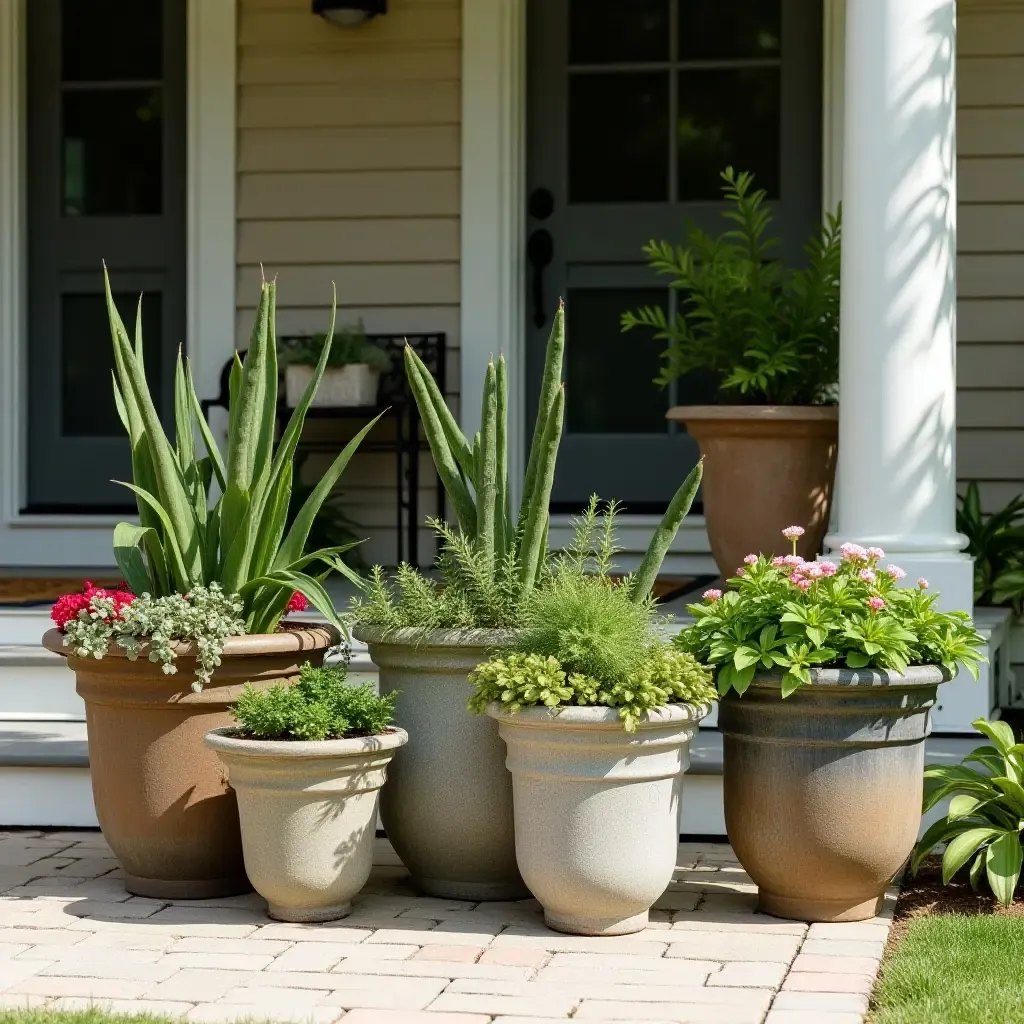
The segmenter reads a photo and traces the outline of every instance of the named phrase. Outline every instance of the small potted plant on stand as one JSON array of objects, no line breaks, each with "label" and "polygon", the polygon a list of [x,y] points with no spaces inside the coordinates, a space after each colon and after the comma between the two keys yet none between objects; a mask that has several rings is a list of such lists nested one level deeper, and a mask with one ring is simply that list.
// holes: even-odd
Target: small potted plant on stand
[{"label": "small potted plant on stand", "polygon": [[838,441],[837,411],[840,247],[840,217],[827,216],[819,234],[807,245],[807,265],[790,271],[778,260],[765,191],[753,191],[753,175],[725,170],[723,195],[734,206],[723,215],[734,226],[717,239],[694,230],[686,247],[653,241],[644,249],[654,270],[673,279],[672,286],[680,290],[680,311],[670,322],[660,305],[624,314],[622,328],[650,327],[669,344],[659,382],[666,384],[696,370],[710,375],[717,384],[720,404],[670,408],[668,418],[682,422],[708,460],[702,493],[709,543],[720,571],[724,577],[751,550],[774,554],[779,531],[790,522],[807,524],[798,552],[808,558],[819,553],[828,523]]},{"label": "small potted plant on stand", "polygon": [[[348,407],[372,407],[376,405],[381,373],[389,369],[392,362],[386,352],[368,340],[361,319],[357,324],[340,330],[331,343],[327,364],[311,404],[315,407],[343,408]],[[327,339],[323,333],[291,340],[280,345],[281,360],[285,367],[285,394],[287,407],[293,408],[297,406],[314,373]]]},{"label": "small potted plant on stand", "polygon": [[[227,458],[223,458],[201,411],[187,361],[178,358],[174,394],[175,442],[168,439],[146,382],[140,321],[131,344],[106,284],[106,294],[114,347],[116,404],[131,442],[134,483],[126,484],[138,499],[139,524],[120,523],[113,532],[114,554],[129,589],[115,593],[94,589],[62,599],[53,610],[56,626],[43,637],[45,647],[66,657],[86,709],[93,796],[102,831],[124,870],[129,892],[161,898],[203,898],[247,891],[235,799],[214,753],[202,744],[207,730],[230,724],[229,707],[248,680],[258,687],[295,681],[303,662],[319,663],[344,629],[318,574],[308,572],[315,562],[349,575],[352,571],[338,559],[349,545],[307,552],[307,539],[316,514],[372,424],[365,427],[337,457],[286,530],[294,455],[304,418],[330,353],[330,333],[308,386],[275,448],[277,367],[274,327],[275,286],[265,282],[245,362],[236,358],[232,369]],[[285,612],[308,599],[329,619],[329,625],[283,626]],[[196,451],[193,430],[203,439],[205,457]]]},{"label": "small potted plant on stand", "polygon": [[268,915],[277,920],[305,922],[334,920],[349,914],[351,898],[363,887],[371,871],[379,794],[392,756],[408,739],[406,732],[390,725],[396,694],[378,697],[369,683],[359,687],[346,686],[344,668],[304,665],[295,686],[275,685],[264,691],[247,685],[231,709],[238,726],[210,731],[205,740],[225,764],[230,784],[237,795],[246,872],[255,889],[268,900]]},{"label": "small potted plant on stand", "polygon": [[777,916],[808,921],[856,921],[876,915],[886,887],[914,848],[921,814],[924,744],[938,685],[952,678],[961,665],[977,679],[983,641],[965,612],[940,613],[924,579],[911,589],[899,586],[905,574],[899,567],[885,563],[882,549],[843,544],[841,562],[807,562],[795,552],[802,528],[792,527],[783,532],[794,548],[789,556],[747,556],[726,593],[709,590],[703,603],[689,606],[697,622],[674,638],[675,645],[715,667],[720,698],[719,725],[724,737],[724,802],[728,835],[741,863],[759,887],[760,910]]},{"label": "small potted plant on stand", "polygon": [[[671,647],[653,634],[650,590],[665,552],[697,490],[699,467],[680,490],[637,575],[613,578],[615,505],[608,506],[600,525],[596,497],[579,523],[573,548],[553,559],[549,579],[526,600],[521,627],[509,647],[475,669],[470,707],[495,719],[508,750],[507,765],[513,781],[516,854],[524,879],[544,909],[546,924],[559,931],[585,935],[622,935],[646,928],[649,909],[668,886],[676,864],[682,777],[689,763],[689,742],[716,697],[710,672],[689,654]],[[600,526],[600,539],[594,547],[594,532]]]}]

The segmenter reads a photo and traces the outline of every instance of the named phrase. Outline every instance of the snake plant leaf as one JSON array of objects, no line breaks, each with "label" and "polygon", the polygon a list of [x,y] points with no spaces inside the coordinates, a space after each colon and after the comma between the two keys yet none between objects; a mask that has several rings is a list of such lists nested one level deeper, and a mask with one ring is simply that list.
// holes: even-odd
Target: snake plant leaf
[{"label": "snake plant leaf", "polygon": [[187,593],[191,585],[191,580],[181,551],[176,540],[169,513],[154,495],[135,484],[121,481],[112,481],[129,489],[145,502],[156,514],[164,530],[164,546],[170,557],[169,572],[179,593]]},{"label": "snake plant leaf", "polygon": [[259,514],[259,519],[256,530],[255,543],[250,565],[250,575],[259,576],[270,569],[283,539],[291,499],[294,469],[293,463],[288,462],[270,485],[267,495]]},{"label": "snake plant leaf", "polygon": [[196,457],[192,427],[192,409],[184,371],[182,350],[179,346],[175,367],[174,384],[174,412],[176,449],[178,462],[184,473],[195,462]]},{"label": "snake plant leaf", "polygon": [[137,595],[156,592],[156,585],[150,575],[142,550],[147,533],[154,532],[149,528],[123,522],[114,527],[113,542],[115,559],[121,572],[131,591]]},{"label": "snake plant leaf", "polygon": [[504,356],[499,356],[496,372],[496,483],[495,506],[495,533],[496,561],[503,559],[508,551],[512,541],[511,532],[509,500],[507,420],[508,412],[508,390],[507,367]]},{"label": "snake plant leaf", "polygon": [[320,581],[305,573],[277,570],[248,581],[238,591],[243,598],[254,594],[264,587],[284,589],[289,595],[293,592],[299,592],[348,639],[349,635],[347,626],[337,613],[331,599]]},{"label": "snake plant leaf", "polygon": [[185,362],[185,374],[192,410],[213,469],[219,487],[222,494],[226,489],[226,474],[222,456],[205,417],[195,388],[190,361],[186,357]]},{"label": "snake plant leaf", "polygon": [[[262,440],[267,385],[266,372],[269,342],[269,319],[273,284],[263,281],[261,288],[261,296],[247,352],[242,363],[242,370],[237,395],[232,395],[231,403],[237,410],[228,441],[227,471],[229,491],[233,482],[239,492],[251,493],[257,453]],[[224,525],[230,533],[234,524],[229,525],[231,515],[224,515]]]},{"label": "snake plant leaf", "polygon": [[251,490],[254,496],[261,494],[269,482],[272,466],[277,420],[278,391],[279,387],[276,330],[276,282],[270,281],[268,290],[269,294],[266,345],[264,356],[264,377],[263,408],[260,419],[260,428],[253,469],[254,478]]},{"label": "snake plant leaf", "polygon": [[[228,489],[221,502],[220,540],[223,559],[219,581],[228,593],[240,592],[241,583],[245,580],[255,541],[251,498],[248,491],[241,489],[236,482],[229,480]],[[230,528],[226,520],[229,510],[235,521]]]},{"label": "snake plant leaf", "polygon": [[565,399],[564,389],[559,386],[545,433],[537,447],[539,469],[529,504],[526,508],[528,513],[523,531],[520,568],[523,593],[528,594],[532,589],[537,579],[545,552],[540,548],[547,534],[550,499],[553,483],[558,450],[561,441]]},{"label": "snake plant leaf", "polygon": [[316,561],[321,561],[333,567],[337,557],[365,543],[365,539],[348,542],[342,545],[337,545],[319,549],[304,555],[293,563],[283,567],[284,571],[302,571],[309,565]]},{"label": "snake plant leaf", "polygon": [[493,572],[495,549],[495,518],[497,494],[497,377],[494,362],[489,362],[486,372],[482,408],[480,444],[476,502],[477,517],[476,522],[476,541],[478,548]]}]

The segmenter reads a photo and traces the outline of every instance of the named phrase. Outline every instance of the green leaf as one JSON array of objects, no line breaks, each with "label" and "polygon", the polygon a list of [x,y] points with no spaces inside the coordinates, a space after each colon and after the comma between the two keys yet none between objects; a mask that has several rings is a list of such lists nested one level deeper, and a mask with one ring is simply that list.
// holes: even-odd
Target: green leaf
[{"label": "green leaf", "polygon": [[999,830],[989,827],[971,828],[957,835],[948,843],[942,862],[942,872],[943,884],[948,884],[952,878],[976,852],[978,848],[1000,834]]},{"label": "green leaf", "polygon": [[319,581],[304,573],[295,573],[284,571],[275,571],[249,581],[238,591],[243,599],[256,593],[259,589],[269,586],[283,587],[301,593],[347,638],[349,634],[347,626],[337,613],[327,592]]},{"label": "green leaf", "polygon": [[164,529],[164,549],[169,552],[171,559],[169,569],[179,593],[187,593],[190,587],[190,579],[172,527],[170,516],[156,497],[135,484],[121,481],[112,481],[127,488],[140,497],[157,516]]},{"label": "green leaf", "polygon": [[174,411],[176,438],[176,446],[178,462],[183,471],[194,464],[196,460],[191,418],[192,408],[185,375],[181,347],[179,346],[175,367],[174,386]]},{"label": "green leaf", "polygon": [[980,883],[983,873],[986,857],[986,850],[980,850],[973,860],[969,875],[969,879],[972,890],[976,892],[980,890]]},{"label": "green leaf", "polygon": [[752,665],[756,665],[760,658],[760,652],[745,646],[736,649],[733,655],[733,662],[737,670],[742,670]]},{"label": "green leaf", "polygon": [[986,801],[980,800],[978,797],[966,794],[960,794],[951,798],[948,814],[948,819],[951,820],[968,816],[974,813],[979,807],[983,806]]},{"label": "green leaf", "polygon": [[755,674],[755,666],[751,665],[744,669],[734,669],[732,675],[732,686],[739,694],[743,694],[748,688]]},{"label": "green leaf", "polygon": [[945,819],[941,819],[930,826],[918,842],[911,859],[911,872],[916,874],[924,860],[936,846],[946,842],[951,837],[963,831],[965,826],[960,822],[950,822]]},{"label": "green leaf", "polygon": [[846,652],[845,659],[847,667],[851,669],[858,669],[866,667],[870,664],[870,659],[868,655],[860,651],[852,650]]},{"label": "green leaf", "polygon": [[1022,864],[1022,853],[1019,834],[1015,832],[1006,832],[992,843],[988,848],[986,858],[986,867],[989,884],[995,897],[1005,906],[1009,906],[1013,901],[1014,892],[1019,878]]},{"label": "green leaf", "polygon": [[781,694],[784,699],[796,691],[805,682],[792,670],[783,675],[781,686]]},{"label": "green leaf", "polygon": [[156,588],[147,568],[141,548],[147,535],[156,532],[150,528],[122,522],[114,527],[113,542],[115,559],[122,574],[133,594],[154,593]]},{"label": "green leaf", "polygon": [[1012,728],[1004,721],[995,721],[989,722],[984,719],[977,719],[972,723],[975,729],[987,736],[1004,756],[1012,749],[1016,742]]},{"label": "green leaf", "polygon": [[1015,780],[1005,777],[996,777],[992,779],[992,783],[996,786],[1008,797],[1015,812],[1019,817],[1024,817],[1024,788]]},{"label": "green leaf", "polygon": [[214,474],[222,493],[227,489],[226,474],[221,453],[211,431],[207,421],[203,414],[201,404],[196,392],[193,380],[190,361],[185,359],[185,370],[186,382],[195,419],[198,425],[206,450],[211,461]]}]

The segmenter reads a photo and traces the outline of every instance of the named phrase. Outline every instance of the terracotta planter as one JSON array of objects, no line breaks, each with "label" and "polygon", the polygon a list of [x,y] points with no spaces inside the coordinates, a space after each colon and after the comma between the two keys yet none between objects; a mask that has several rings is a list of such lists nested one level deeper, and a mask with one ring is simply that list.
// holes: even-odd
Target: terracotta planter
[{"label": "terracotta planter", "polygon": [[430,631],[406,629],[387,632],[359,627],[354,635],[368,644],[371,659],[380,669],[380,693],[399,692],[394,722],[408,732],[410,739],[389,768],[389,781],[381,796],[380,813],[385,832],[418,888],[433,896],[470,900],[509,900],[528,895],[516,864],[512,801],[512,779],[505,767],[505,750],[495,722],[485,715],[471,714],[465,706],[471,691],[467,675],[505,641],[508,635],[495,631]]},{"label": "terracotta planter", "polygon": [[214,730],[205,736],[206,745],[215,750],[228,770],[229,783],[237,795],[246,873],[255,889],[267,899],[270,918],[301,923],[334,920],[350,914],[352,897],[362,889],[371,872],[379,791],[385,782],[388,765],[396,751],[409,740],[400,728],[375,736],[317,742],[246,739],[230,728]]},{"label": "terracotta planter", "polygon": [[868,670],[813,670],[813,682],[783,700],[778,677],[757,675],[742,698],[731,692],[720,701],[719,725],[724,737],[724,801],[727,833],[738,858],[759,889],[759,908],[767,914],[809,922],[856,921],[873,917],[881,907],[885,889],[910,854],[918,836],[923,790],[924,744],[938,684],[948,679],[940,667],[911,667],[905,676]]},{"label": "terracotta planter", "polygon": [[100,660],[70,655],[61,632],[53,628],[42,637],[45,648],[65,656],[76,677],[76,690],[85,701],[93,795],[102,832],[124,869],[126,889],[134,894],[162,898],[207,898],[245,892],[251,888],[244,871],[236,801],[218,757],[202,742],[207,731],[234,724],[227,709],[248,680],[261,687],[296,681],[302,662],[322,663],[325,652],[340,639],[333,627],[311,626],[270,634],[229,638],[211,684],[200,693],[190,691],[195,663],[190,644],[177,644],[177,674],[165,675],[160,665],[142,658],[132,661],[116,646]]},{"label": "terracotta planter", "polygon": [[667,889],[676,866],[683,773],[689,765],[689,742],[709,709],[670,704],[650,712],[633,733],[626,732],[616,709],[599,707],[527,708],[510,715],[496,703],[487,708],[508,748],[507,765],[513,779],[516,855],[524,880],[544,908],[545,922],[558,931],[582,935],[619,935],[640,931],[647,927],[650,907]]},{"label": "terracotta planter", "polygon": [[723,577],[731,577],[747,553],[789,554],[792,547],[781,537],[781,530],[790,525],[801,525],[807,530],[798,545],[798,553],[809,560],[819,554],[828,524],[838,445],[838,406],[682,406],[669,409],[668,417],[684,424],[706,458],[702,487],[705,519],[712,553]]}]

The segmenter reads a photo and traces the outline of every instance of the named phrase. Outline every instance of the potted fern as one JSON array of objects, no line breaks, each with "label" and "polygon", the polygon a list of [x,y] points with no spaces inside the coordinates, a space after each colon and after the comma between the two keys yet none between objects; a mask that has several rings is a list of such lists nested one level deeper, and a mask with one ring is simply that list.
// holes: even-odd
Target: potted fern
[{"label": "potted fern", "polygon": [[237,797],[246,871],[255,889],[268,900],[268,915],[277,920],[306,922],[335,920],[349,914],[352,898],[368,880],[372,864],[379,790],[385,784],[388,763],[408,738],[403,730],[390,726],[396,695],[378,696],[369,683],[358,687],[346,685],[344,666],[319,667],[306,663],[295,686],[275,685],[264,691],[247,684],[231,710],[238,725],[208,732],[205,743],[220,756]]},{"label": "potted fern", "polygon": [[709,374],[717,382],[719,404],[671,408],[668,417],[683,423],[709,462],[703,485],[703,501],[710,546],[722,576],[730,576],[748,551],[775,554],[781,530],[792,522],[807,527],[799,545],[799,555],[809,558],[819,553],[828,523],[838,444],[838,378],[841,223],[839,215],[827,215],[820,230],[807,246],[807,265],[797,270],[786,268],[777,255],[778,240],[770,237],[772,221],[764,190],[755,190],[753,174],[724,171],[723,195],[732,206],[722,215],[733,225],[718,238],[694,229],[687,247],[652,241],[644,250],[654,271],[670,278],[672,287],[680,291],[679,311],[670,321],[660,305],[623,314],[622,329],[651,328],[667,345],[659,383],[666,384],[694,370]]},{"label": "potted fern", "polygon": [[701,478],[699,465],[676,495],[671,521],[662,527],[636,576],[613,577],[615,503],[600,514],[596,496],[577,526],[573,546],[552,559],[544,587],[536,588],[524,602],[520,628],[503,651],[474,670],[470,708],[496,720],[508,750],[507,765],[512,776],[517,861],[528,887],[543,906],[546,924],[557,930],[582,935],[618,935],[645,929],[650,907],[669,885],[676,864],[682,779],[689,762],[688,744],[716,697],[709,670],[688,653],[674,649],[653,632],[651,587],[664,554],[663,546],[691,505]]},{"label": "potted fern", "polygon": [[[146,380],[140,317],[131,343],[105,283],[114,352],[116,404],[132,445],[133,482],[124,484],[137,496],[139,524],[120,523],[113,532],[114,555],[127,583],[124,591],[92,590],[60,600],[53,613],[56,626],[43,637],[45,647],[66,657],[86,706],[93,793],[101,829],[124,869],[127,890],[145,896],[200,898],[247,891],[235,799],[214,753],[202,745],[206,731],[230,724],[229,708],[247,680],[259,687],[295,681],[304,662],[318,664],[345,628],[321,582],[328,571],[352,572],[339,558],[350,545],[308,551],[307,542],[315,516],[371,425],[361,430],[337,457],[286,530],[294,456],[303,421],[329,356],[333,322],[314,374],[275,447],[277,360],[274,339],[275,285],[265,281],[245,362],[235,359],[230,378],[231,398],[226,459],[221,453],[200,410],[187,359],[177,358],[174,394],[174,442],[165,434]],[[308,599],[330,620],[327,625],[288,626],[281,618]]]}]

